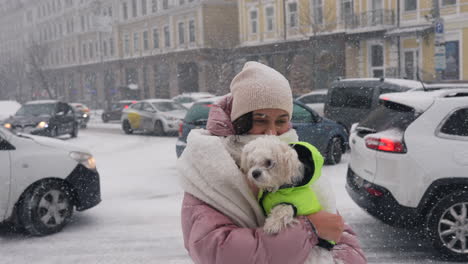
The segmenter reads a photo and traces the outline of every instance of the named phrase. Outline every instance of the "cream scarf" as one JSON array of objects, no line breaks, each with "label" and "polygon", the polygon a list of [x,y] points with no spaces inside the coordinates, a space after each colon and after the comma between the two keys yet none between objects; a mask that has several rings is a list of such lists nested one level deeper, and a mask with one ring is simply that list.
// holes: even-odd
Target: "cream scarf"
[{"label": "cream scarf", "polygon": [[[248,185],[246,177],[239,169],[236,162],[244,145],[262,135],[233,136],[223,137],[212,136],[209,132],[203,129],[194,129],[189,134],[187,140],[187,145],[182,155],[177,162],[177,169],[179,173],[181,186],[184,191],[189,193],[213,207],[227,216],[240,227],[255,228],[263,225],[265,218],[262,210]],[[278,137],[285,142],[291,142],[298,141],[298,137],[295,130],[292,129]]]}]

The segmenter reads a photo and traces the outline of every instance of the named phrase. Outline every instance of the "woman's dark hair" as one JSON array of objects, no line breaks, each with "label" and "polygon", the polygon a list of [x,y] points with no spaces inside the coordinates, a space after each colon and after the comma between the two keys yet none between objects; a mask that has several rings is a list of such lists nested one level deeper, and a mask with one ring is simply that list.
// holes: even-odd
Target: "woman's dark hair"
[{"label": "woman's dark hair", "polygon": [[252,127],[253,125],[253,112],[249,112],[241,116],[232,122],[234,130],[236,135],[242,135],[248,133]]}]

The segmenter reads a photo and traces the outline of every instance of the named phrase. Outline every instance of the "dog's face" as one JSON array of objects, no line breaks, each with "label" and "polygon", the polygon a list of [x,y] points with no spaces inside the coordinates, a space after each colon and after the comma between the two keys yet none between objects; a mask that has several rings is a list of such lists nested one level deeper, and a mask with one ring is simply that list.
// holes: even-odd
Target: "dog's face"
[{"label": "dog's face", "polygon": [[242,152],[241,161],[241,170],[247,175],[248,179],[258,187],[272,192],[277,190],[281,185],[297,183],[301,181],[303,176],[303,165],[299,160],[296,151],[285,143],[281,141],[275,136],[265,136],[254,140],[245,145]]}]

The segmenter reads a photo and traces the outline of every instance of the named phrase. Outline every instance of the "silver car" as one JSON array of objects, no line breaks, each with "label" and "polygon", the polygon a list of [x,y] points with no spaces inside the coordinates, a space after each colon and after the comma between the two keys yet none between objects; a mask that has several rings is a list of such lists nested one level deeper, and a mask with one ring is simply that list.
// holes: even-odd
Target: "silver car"
[{"label": "silver car", "polygon": [[150,132],[161,136],[169,133],[173,133],[178,131],[179,124],[186,114],[186,109],[182,106],[169,99],[148,99],[139,101],[133,104],[128,108],[123,110],[121,119],[122,123],[122,129],[126,134],[130,134],[136,131],[145,132]]}]

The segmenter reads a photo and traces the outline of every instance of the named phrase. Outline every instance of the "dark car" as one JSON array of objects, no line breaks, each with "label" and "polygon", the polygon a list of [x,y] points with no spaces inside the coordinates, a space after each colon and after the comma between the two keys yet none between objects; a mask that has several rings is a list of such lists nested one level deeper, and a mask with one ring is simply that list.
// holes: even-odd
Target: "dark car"
[{"label": "dark car", "polygon": [[4,121],[2,126],[15,132],[28,133],[36,135],[55,137],[68,134],[72,137],[76,137],[79,129],[79,124],[76,118],[73,108],[67,103],[54,100],[41,100],[39,101],[31,101],[24,104],[15,114]]},{"label": "dark car", "polygon": [[[296,101],[294,103],[292,122],[293,127],[297,132],[300,141],[305,141],[310,143],[316,147],[324,157],[327,164],[335,164],[340,162],[343,153],[347,150],[348,142],[348,135],[344,127],[331,120],[321,117],[313,110],[300,102]],[[210,99],[206,99],[196,103],[189,109],[184,119],[179,128],[179,137],[176,146],[176,153],[179,158],[185,148],[187,137],[191,129],[198,128],[205,128],[207,121],[209,111],[216,98]]]},{"label": "dark car", "polygon": [[122,101],[115,102],[110,105],[109,109],[105,110],[102,114],[101,117],[103,122],[106,123],[110,121],[120,121],[122,115],[122,111],[123,109],[127,109],[131,104],[136,103],[136,100],[120,100]]},{"label": "dark car", "polygon": [[71,103],[69,104],[73,107],[75,114],[80,126],[80,128],[85,128],[87,127],[87,123],[89,122],[91,114],[89,109],[86,105],[79,103]]},{"label": "dark car", "polygon": [[381,94],[388,93],[414,91],[422,89],[422,84],[418,81],[401,79],[385,78],[356,78],[354,79],[341,79],[333,82],[328,92],[324,107],[324,116],[341,124],[349,131],[352,124],[361,121],[369,113],[379,105],[379,97]]}]

